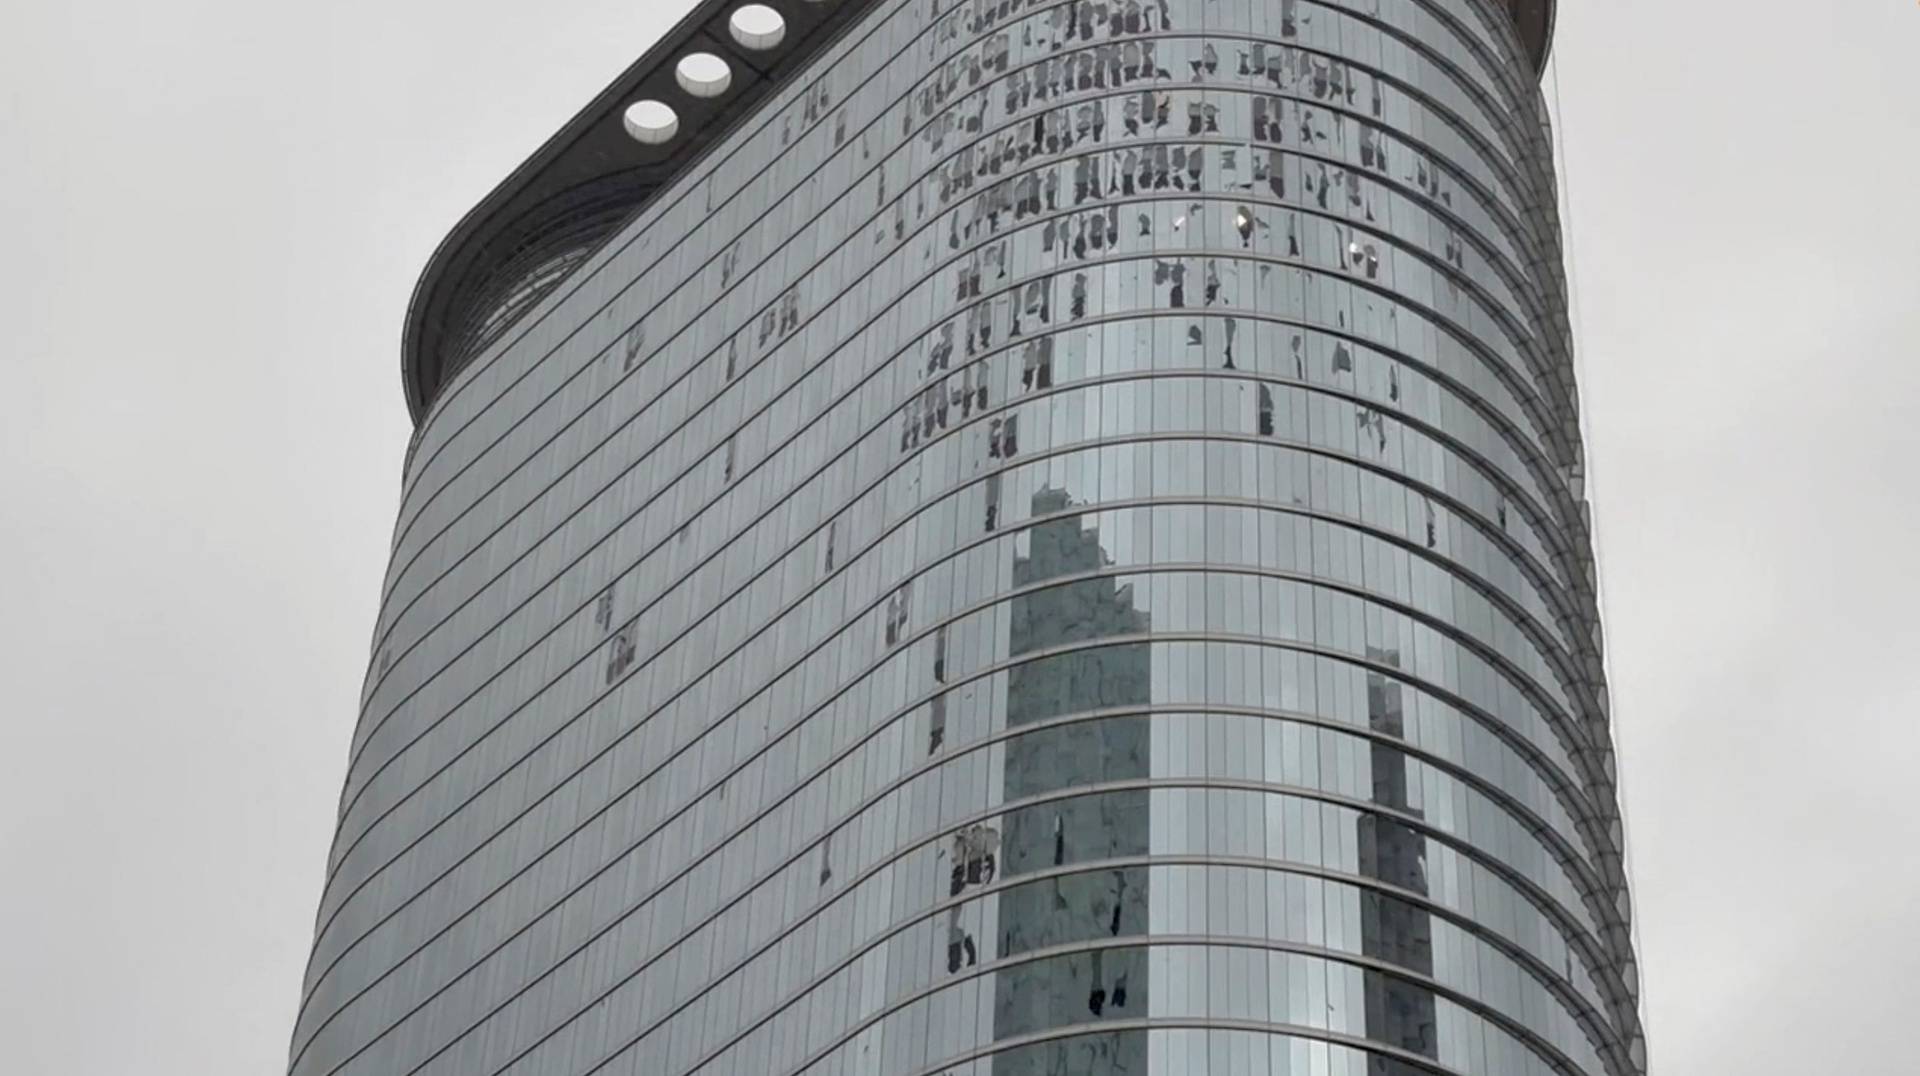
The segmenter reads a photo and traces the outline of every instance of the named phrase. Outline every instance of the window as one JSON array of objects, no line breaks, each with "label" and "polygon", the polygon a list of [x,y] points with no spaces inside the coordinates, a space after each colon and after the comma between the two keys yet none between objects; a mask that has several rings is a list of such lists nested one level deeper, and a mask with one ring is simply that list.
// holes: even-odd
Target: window
[{"label": "window", "polygon": [[637,618],[624,625],[610,642],[606,676],[606,682],[610,685],[629,669],[635,660],[637,640]]},{"label": "window", "polygon": [[890,647],[898,644],[904,636],[910,619],[911,582],[903,584],[889,599],[886,610],[885,635],[886,645]]},{"label": "window", "polygon": [[951,854],[949,896],[957,896],[969,886],[990,884],[996,875],[1000,835],[998,830],[981,824],[974,824],[954,835]]},{"label": "window", "polygon": [[624,341],[623,373],[632,371],[637,364],[639,355],[645,345],[645,332],[644,323],[637,323],[625,334]]},{"label": "window", "polygon": [[1017,454],[1017,415],[1011,415],[1004,418],[996,418],[991,421],[989,432],[989,458],[1010,458]]},{"label": "window", "polygon": [[947,720],[946,709],[946,694],[943,692],[932,700],[930,708],[928,754],[930,756],[938,753],[944,744]]}]

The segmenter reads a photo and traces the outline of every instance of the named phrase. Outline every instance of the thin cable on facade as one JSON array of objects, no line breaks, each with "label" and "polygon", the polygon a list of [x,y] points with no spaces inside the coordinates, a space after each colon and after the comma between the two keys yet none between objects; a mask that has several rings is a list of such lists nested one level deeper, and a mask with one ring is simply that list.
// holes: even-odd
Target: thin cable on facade
[{"label": "thin cable on facade", "polygon": [[[1560,204],[1561,225],[1565,254],[1570,333],[1569,347],[1576,384],[1591,387],[1583,354],[1584,330],[1578,272],[1575,219],[1560,78],[1560,55],[1556,49],[1547,63],[1551,100],[1552,136]],[[1595,567],[1595,597],[1603,642],[1611,619],[1607,594],[1608,575],[1598,506],[1600,485],[1590,451],[1582,460],[1590,545]],[[1625,743],[1617,683],[1610,647],[1598,647],[1608,696],[1607,721],[1616,761],[1625,754]],[[1622,868],[1629,894],[1636,891],[1628,798],[1624,778],[1615,778],[1614,791],[1622,837]],[[1647,1057],[1641,1060],[1643,1071],[1650,1069],[1651,1052],[1650,1005],[1646,977],[1641,974],[1636,959],[1634,988],[1640,1035]],[[1596,424],[1586,394],[1581,393],[1577,405],[1583,444],[1589,448],[1596,439]],[[1628,920],[1629,941],[1634,955],[1643,952],[1638,913]]]}]

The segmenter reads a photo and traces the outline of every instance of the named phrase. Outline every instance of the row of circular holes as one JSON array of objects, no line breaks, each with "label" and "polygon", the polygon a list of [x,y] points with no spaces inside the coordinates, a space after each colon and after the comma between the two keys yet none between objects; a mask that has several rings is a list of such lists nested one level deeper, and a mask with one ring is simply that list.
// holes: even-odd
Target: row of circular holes
[{"label": "row of circular holes", "polygon": [[[736,9],[728,19],[731,36],[743,47],[757,52],[772,49],[784,41],[786,22],[778,12],[761,3],[748,3]],[[697,52],[683,57],[676,66],[676,80],[682,89],[696,98],[713,98],[725,93],[731,84],[732,72],[725,60],[711,53]],[[679,119],[674,109],[663,101],[648,99],[629,104],[622,121],[628,134],[642,144],[659,145],[672,139],[678,133]],[[823,0],[806,0],[817,4]]]}]

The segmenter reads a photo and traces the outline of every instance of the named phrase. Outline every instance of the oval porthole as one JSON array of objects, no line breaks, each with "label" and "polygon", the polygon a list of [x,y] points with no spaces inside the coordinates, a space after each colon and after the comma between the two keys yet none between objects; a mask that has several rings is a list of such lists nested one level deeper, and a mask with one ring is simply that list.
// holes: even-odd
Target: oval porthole
[{"label": "oval porthole", "polygon": [[676,79],[683,90],[695,97],[710,98],[719,96],[729,88],[731,80],[731,69],[723,59],[711,53],[699,52],[682,57],[676,68]]},{"label": "oval porthole", "polygon": [[749,3],[735,9],[729,21],[729,28],[734,38],[744,47],[754,50],[766,50],[777,46],[785,37],[786,23],[778,12],[763,4]]},{"label": "oval porthole", "polygon": [[632,104],[625,111],[623,120],[626,131],[635,140],[645,144],[656,145],[669,141],[677,133],[679,120],[677,115],[671,107],[657,100],[643,100]]}]

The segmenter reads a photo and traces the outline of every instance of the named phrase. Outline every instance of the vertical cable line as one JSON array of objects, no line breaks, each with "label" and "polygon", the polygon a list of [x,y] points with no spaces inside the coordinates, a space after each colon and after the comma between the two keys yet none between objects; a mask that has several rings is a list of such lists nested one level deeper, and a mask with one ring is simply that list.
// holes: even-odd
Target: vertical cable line
[{"label": "vertical cable line", "polygon": [[[1570,351],[1576,384],[1588,385],[1576,244],[1576,228],[1561,87],[1559,53],[1555,49],[1547,64],[1554,143],[1571,334]],[[1626,751],[1620,715],[1618,682],[1614,672],[1611,647],[1604,645],[1611,616],[1608,597],[1605,546],[1602,535],[1598,473],[1592,450],[1596,426],[1587,391],[1578,394],[1578,418],[1588,450],[1583,454],[1586,500],[1591,508],[1588,529],[1595,566],[1594,590],[1602,632],[1601,660],[1609,697],[1608,730],[1617,763]],[[1635,1029],[1647,1053],[1647,1011],[1645,978],[1640,971],[1642,944],[1637,913],[1628,922],[1629,940],[1633,950],[1635,1006],[1639,1027]],[[1630,894],[1637,891],[1625,776],[1614,781],[1621,832],[1622,867]],[[1645,1072],[1650,1065],[1643,1059],[1640,1069]]]}]

